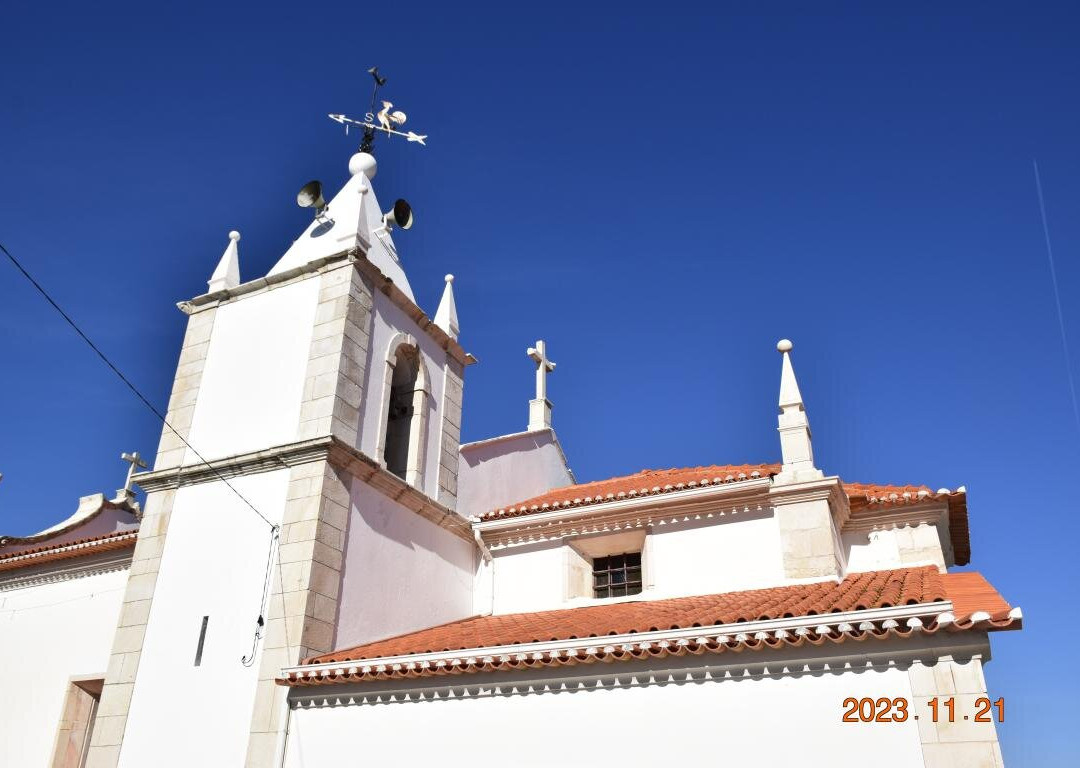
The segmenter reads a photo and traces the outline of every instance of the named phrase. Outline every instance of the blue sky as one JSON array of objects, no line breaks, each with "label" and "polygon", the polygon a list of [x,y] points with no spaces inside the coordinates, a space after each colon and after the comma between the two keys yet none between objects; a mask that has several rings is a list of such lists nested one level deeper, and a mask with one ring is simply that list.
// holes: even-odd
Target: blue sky
[{"label": "blue sky", "polygon": [[[174,303],[202,292],[232,228],[239,229],[243,280],[263,276],[309,219],[293,202],[297,188],[312,177],[338,188],[357,139],[326,118],[328,112],[364,113],[371,90],[366,68],[377,63],[390,80],[386,91],[430,145],[382,145],[376,185],[383,202],[406,196],[417,210],[417,227],[397,238],[419,304],[433,314],[446,272],[454,272],[464,346],[482,361],[467,372],[465,440],[524,429],[533,373],[524,348],[542,336],[559,367],[549,382],[556,428],[578,478],[586,481],[649,467],[776,460],[777,338],[790,336],[821,468],[850,480],[969,488],[974,566],[1025,612],[1026,629],[995,637],[990,692],[1007,698],[1003,748],[1009,766],[1070,764],[1076,664],[1062,631],[1078,548],[1075,482],[1080,452],[1032,172],[1033,157],[1041,168],[1067,331],[1079,344],[1080,137],[1080,9],[1073,3],[907,3],[886,14],[878,4],[621,4],[617,12],[588,4],[382,4],[329,1],[317,4],[13,4],[6,9],[0,60],[0,237],[155,403],[165,407],[184,325]],[[121,450],[153,454],[161,427],[9,266],[0,265],[0,533],[27,534],[72,513],[79,496],[122,484]]]}]

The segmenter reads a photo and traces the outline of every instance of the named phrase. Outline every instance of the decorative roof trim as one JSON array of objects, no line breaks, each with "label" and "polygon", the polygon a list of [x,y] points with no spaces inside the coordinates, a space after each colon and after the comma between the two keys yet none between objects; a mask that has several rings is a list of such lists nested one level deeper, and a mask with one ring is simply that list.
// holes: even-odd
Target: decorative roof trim
[{"label": "decorative roof trim", "polygon": [[371,280],[374,289],[388,296],[390,300],[416,322],[420,329],[433,339],[457,361],[464,367],[475,363],[476,359],[464,350],[459,343],[437,325],[368,258],[362,249],[355,247],[327,257],[318,258],[298,267],[243,283],[233,288],[207,293],[176,304],[181,311],[189,315],[228,303],[237,299],[271,290],[330,271],[351,265]]},{"label": "decorative roof trim", "polygon": [[[517,527],[483,534],[485,542],[493,549],[575,537],[616,533],[648,527],[675,526],[696,521],[729,517],[736,519],[757,514],[769,508],[768,498],[741,496],[724,501],[722,506],[716,501],[700,502],[690,506],[682,504],[671,507],[656,508],[579,510],[578,514],[540,526],[529,525],[527,519],[521,519]],[[474,525],[474,534],[481,535],[480,530]]]},{"label": "decorative roof trim", "polygon": [[99,557],[88,555],[70,561],[75,565],[51,568],[44,564],[39,567],[30,564],[21,569],[0,573],[0,592],[6,592],[24,588],[79,579],[129,569],[132,561],[131,550],[119,550],[103,554]]},{"label": "decorative roof trim", "polygon": [[[44,530],[35,534],[20,537],[0,535],[0,547],[9,547],[14,545],[29,544],[44,541],[64,535],[92,521],[106,510],[121,510],[129,512],[138,520],[141,516],[141,510],[133,495],[121,489],[117,493],[117,498],[110,500],[102,493],[94,494],[80,498],[80,504],[76,511],[68,520],[66,524]],[[81,514],[84,504],[96,503],[97,507]],[[0,552],[0,560],[5,556]]]},{"label": "decorative roof trim", "polygon": [[675,486],[649,488],[595,498],[587,497],[569,502],[557,503],[549,507],[545,504],[536,511],[528,510],[524,515],[509,517],[473,518],[473,527],[483,534],[526,528],[539,528],[575,519],[583,519],[610,513],[618,514],[624,511],[639,511],[646,509],[668,512],[677,509],[688,511],[694,507],[713,502],[716,498],[752,498],[766,495],[772,481],[767,477],[729,479],[717,478],[703,482],[681,483]]},{"label": "decorative roof trim", "polygon": [[944,500],[934,500],[929,503],[906,506],[899,506],[894,509],[875,509],[871,506],[866,506],[850,516],[843,529],[844,532],[869,532],[908,526],[916,526],[923,523],[932,524],[948,523],[948,502]]},{"label": "decorative roof trim", "polygon": [[149,493],[253,474],[263,473],[324,460],[362,480],[405,507],[472,544],[473,537],[468,524],[462,517],[386,470],[377,462],[335,436],[331,435],[282,445],[260,451],[245,453],[201,463],[136,474],[133,479],[143,490]]},{"label": "decorative roof trim", "polygon": [[[754,465],[719,465],[644,471],[634,474],[580,484],[580,497],[568,500],[543,501],[546,497],[567,495],[571,492],[578,492],[578,485],[553,490],[517,505],[483,513],[470,519],[475,523],[484,525],[497,521],[520,520],[520,531],[534,527],[527,520],[554,511],[568,511],[574,508],[606,505],[610,502],[633,498],[640,499],[725,483],[746,483],[756,475],[770,477],[780,471],[780,465],[774,464]],[[846,499],[833,509],[838,512],[838,522],[844,525],[849,517],[864,519],[868,514],[877,515],[888,514],[892,508],[900,509],[942,502],[948,504],[948,527],[956,565],[967,565],[970,561],[970,539],[967,509],[966,488],[962,486],[954,490],[943,488],[935,492],[924,486],[853,483],[841,481]],[[697,480],[616,492],[599,493],[591,497],[587,492],[598,487],[626,486],[631,489],[634,483],[648,483],[651,476],[672,474],[702,478]],[[779,485],[771,493],[785,493]],[[513,523],[506,522],[507,529],[514,529]],[[714,474],[722,471],[727,473],[718,478]],[[797,488],[807,487],[808,483],[800,483]],[[749,473],[731,470],[756,470]],[[837,478],[825,478],[830,482]]]},{"label": "decorative roof trim", "polygon": [[955,618],[949,601],[877,609],[674,630],[613,635],[537,643],[528,643],[285,667],[276,683],[290,687],[515,669],[530,667],[617,661],[730,650],[773,648],[868,638],[909,637],[914,634],[931,634],[941,631],[996,630],[1021,627],[1022,615],[1017,607],[1004,619],[992,619],[989,614],[976,613],[961,622]]},{"label": "decorative roof trim", "polygon": [[105,552],[134,547],[138,534],[138,529],[117,532],[53,546],[47,546],[0,557],[0,572],[24,568],[54,561],[72,559]]}]

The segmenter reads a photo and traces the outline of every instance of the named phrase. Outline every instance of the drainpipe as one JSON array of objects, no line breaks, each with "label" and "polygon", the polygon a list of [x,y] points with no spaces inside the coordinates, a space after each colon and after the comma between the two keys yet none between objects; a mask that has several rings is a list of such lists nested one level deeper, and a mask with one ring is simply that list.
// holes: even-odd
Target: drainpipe
[{"label": "drainpipe", "polygon": [[493,558],[490,551],[484,543],[480,531],[474,527],[473,532],[475,541],[480,551],[485,562],[489,564],[492,562]]}]

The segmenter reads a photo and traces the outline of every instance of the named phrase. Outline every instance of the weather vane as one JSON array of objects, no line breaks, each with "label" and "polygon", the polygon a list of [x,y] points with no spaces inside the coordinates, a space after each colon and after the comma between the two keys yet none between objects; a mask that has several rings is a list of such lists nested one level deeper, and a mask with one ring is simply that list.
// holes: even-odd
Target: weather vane
[{"label": "weather vane", "polygon": [[393,135],[403,137],[409,142],[413,142],[425,146],[426,135],[420,135],[411,131],[405,132],[396,129],[404,124],[408,116],[401,110],[392,110],[393,102],[382,101],[383,108],[375,113],[375,106],[379,88],[387,83],[386,78],[379,75],[377,66],[368,70],[375,82],[369,110],[362,121],[347,117],[343,114],[329,114],[331,119],[345,126],[347,135],[351,125],[363,128],[364,136],[359,151],[371,154],[376,131],[383,131],[389,136]]}]

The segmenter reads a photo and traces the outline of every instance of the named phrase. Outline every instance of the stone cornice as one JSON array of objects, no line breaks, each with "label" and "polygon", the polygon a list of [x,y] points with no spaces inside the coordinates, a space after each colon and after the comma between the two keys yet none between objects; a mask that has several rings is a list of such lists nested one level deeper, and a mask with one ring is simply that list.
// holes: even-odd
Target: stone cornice
[{"label": "stone cornice", "polygon": [[474,521],[471,526],[488,541],[550,538],[616,528],[620,520],[626,522],[628,527],[638,527],[655,519],[666,519],[670,517],[708,517],[732,507],[757,505],[768,501],[768,490],[772,482],[768,477],[764,477],[719,485],[694,488],[654,495],[628,497],[589,505],[555,509],[520,516]]},{"label": "stone cornice", "polygon": [[118,552],[109,552],[97,557],[87,557],[79,560],[55,561],[34,565],[32,564],[23,569],[0,574],[0,592],[88,577],[129,568],[132,560],[132,551],[128,549]]},{"label": "stone cornice", "polygon": [[770,502],[774,504],[794,503],[819,500],[827,500],[837,527],[842,529],[850,516],[850,502],[839,477],[832,476],[817,480],[794,483],[774,483],[769,490]]},{"label": "stone cornice", "polygon": [[629,660],[628,652],[667,652],[684,653],[686,648],[711,651],[777,648],[787,645],[818,644],[827,637],[836,641],[874,636],[881,639],[950,630],[954,621],[951,601],[927,603],[720,625],[687,627],[635,633],[479,647],[290,666],[283,668],[280,683],[286,685],[308,685],[326,682],[341,683],[365,678],[376,680],[399,676],[411,678],[424,675],[484,671],[502,668],[520,668],[528,663],[555,660],[600,661]]},{"label": "stone cornice", "polygon": [[942,525],[948,526],[948,503],[939,501],[926,504],[902,505],[887,507],[870,505],[851,515],[843,526],[843,532],[868,532],[908,526],[915,527],[922,523]]},{"label": "stone cornice", "polygon": [[234,288],[204,294],[179,303],[177,308],[190,315],[240,299],[285,286],[336,269],[352,266],[368,278],[376,290],[385,295],[417,323],[418,327],[431,338],[462,366],[467,366],[476,362],[475,358],[464,350],[459,343],[440,328],[374,264],[369,260],[360,248],[353,248],[331,256],[317,259],[295,268],[244,283]]},{"label": "stone cornice", "polygon": [[[803,645],[772,648],[769,653],[707,653],[710,649],[690,640],[684,650],[635,658],[636,664],[626,666],[610,663],[590,664],[574,659],[552,665],[520,663],[511,675],[506,667],[471,671],[466,677],[460,668],[448,670],[451,674],[436,676],[410,673],[355,680],[336,680],[334,685],[306,684],[289,688],[290,707],[307,708],[376,705],[404,702],[430,702],[433,698],[454,700],[564,694],[569,690],[636,688],[657,684],[662,686],[757,679],[778,679],[829,674],[860,674],[872,669],[885,670],[946,656],[989,659],[989,638],[985,631],[902,635],[893,630],[888,637],[866,632],[874,640],[857,646],[824,641],[811,635]],[[605,654],[604,660],[613,660],[614,654]]]},{"label": "stone cornice", "polygon": [[135,483],[148,493],[272,471],[324,460],[360,479],[412,511],[472,543],[473,538],[467,521],[380,466],[376,461],[334,436],[325,436],[201,463],[141,473],[134,476]]}]

